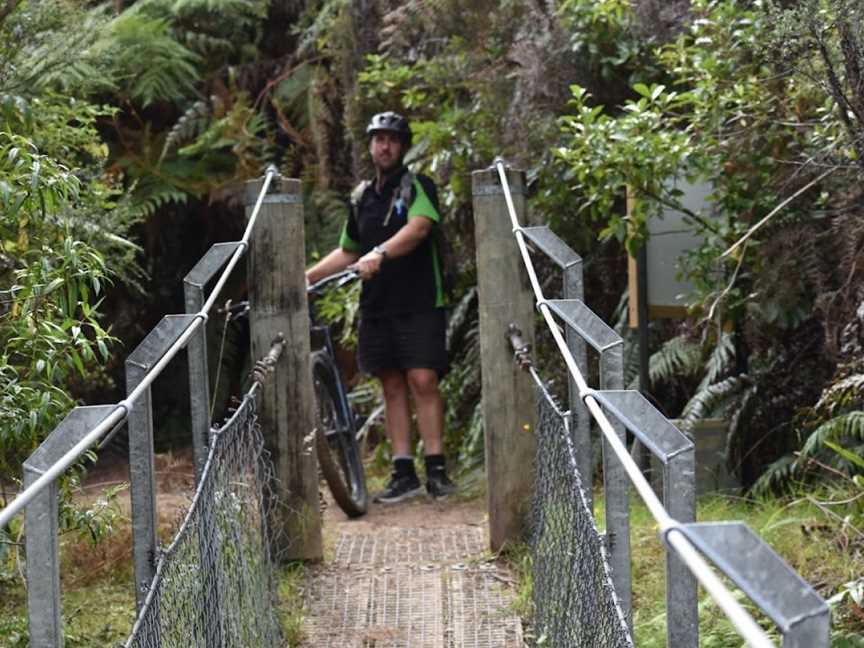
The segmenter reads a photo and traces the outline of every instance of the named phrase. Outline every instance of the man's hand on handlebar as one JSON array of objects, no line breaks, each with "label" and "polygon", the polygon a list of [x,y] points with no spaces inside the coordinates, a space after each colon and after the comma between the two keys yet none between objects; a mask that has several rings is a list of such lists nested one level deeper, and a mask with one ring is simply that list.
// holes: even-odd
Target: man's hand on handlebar
[{"label": "man's hand on handlebar", "polygon": [[381,251],[373,250],[362,256],[354,265],[349,267],[355,270],[363,281],[368,280],[375,276],[380,271],[381,265],[385,257]]}]

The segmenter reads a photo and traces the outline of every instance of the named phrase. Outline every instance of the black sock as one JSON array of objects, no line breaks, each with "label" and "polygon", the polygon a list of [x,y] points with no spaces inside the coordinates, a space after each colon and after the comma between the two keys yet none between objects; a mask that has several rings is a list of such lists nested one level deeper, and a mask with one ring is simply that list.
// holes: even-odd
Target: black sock
[{"label": "black sock", "polygon": [[425,460],[426,474],[428,475],[434,473],[445,473],[445,460],[443,454],[437,454],[435,455],[426,455]]},{"label": "black sock", "polygon": [[416,474],[413,459],[409,458],[396,458],[394,461],[394,475],[397,477],[416,476]]}]

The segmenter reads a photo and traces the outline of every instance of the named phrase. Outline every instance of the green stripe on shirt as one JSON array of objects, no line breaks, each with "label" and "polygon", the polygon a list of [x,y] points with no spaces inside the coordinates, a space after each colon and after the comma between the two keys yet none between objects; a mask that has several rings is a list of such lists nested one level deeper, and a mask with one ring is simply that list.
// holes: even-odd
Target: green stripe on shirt
[{"label": "green stripe on shirt", "polygon": [[348,235],[347,228],[347,222],[343,227],[340,237],[339,245],[343,250],[351,252],[361,252],[362,246]]},{"label": "green stripe on shirt", "polygon": [[440,223],[440,216],[422,186],[418,179],[414,179],[414,186],[416,194],[414,199],[408,210],[407,219],[409,220],[417,216],[422,216],[427,218],[436,223]]}]

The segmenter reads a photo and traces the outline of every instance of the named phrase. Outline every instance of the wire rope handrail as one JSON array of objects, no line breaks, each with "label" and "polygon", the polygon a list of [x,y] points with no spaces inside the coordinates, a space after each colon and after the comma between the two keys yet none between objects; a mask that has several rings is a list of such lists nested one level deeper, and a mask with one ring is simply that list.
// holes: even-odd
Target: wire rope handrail
[{"label": "wire rope handrail", "polygon": [[736,599],[681,529],[681,523],[670,516],[622,442],[618,437],[595,395],[595,390],[589,387],[577,364],[553,315],[549,302],[545,298],[525,241],[523,229],[519,223],[512,197],[504,162],[500,157],[495,159],[493,165],[497,170],[514,235],[534,294],[537,307],[542,315],[576,385],[579,397],[585,404],[633,485],[657,523],[662,538],[675,552],[718,605],[748,644],[756,648],[776,648],[774,644],[763,630]]},{"label": "wire rope handrail", "polygon": [[279,171],[273,164],[266,168],[263,184],[251,213],[243,236],[237,248],[229,259],[216,282],[209,297],[199,312],[194,314],[186,328],[135,388],[126,398],[117,403],[114,410],[89,432],[57,461],[44,471],[42,475],[29,486],[20,492],[0,513],[0,528],[6,526],[16,514],[20,512],[42,491],[52,483],[98,441],[107,433],[112,431],[125,421],[136,400],[149,388],[165,367],[186,344],[192,336],[209,318],[209,313],[228,279],[229,275],[249,246],[249,242],[259,211],[273,179]]}]

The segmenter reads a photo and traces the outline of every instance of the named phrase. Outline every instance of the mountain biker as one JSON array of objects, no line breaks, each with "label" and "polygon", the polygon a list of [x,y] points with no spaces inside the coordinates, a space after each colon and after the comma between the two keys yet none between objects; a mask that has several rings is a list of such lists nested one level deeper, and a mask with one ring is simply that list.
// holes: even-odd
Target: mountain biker
[{"label": "mountain biker", "polygon": [[427,176],[412,174],[402,162],[412,142],[409,121],[393,111],[374,115],[366,128],[375,177],[359,184],[350,197],[352,206],[338,246],[305,273],[310,283],[354,265],[363,281],[360,302],[358,358],[360,368],[381,381],[385,408],[386,428],[393,450],[393,472],[385,490],[374,499],[380,503],[394,503],[422,494],[412,455],[410,401],[413,397],[419,432],[424,444],[427,493],[435,498],[445,497],[456,489],[446,473],[443,452],[443,404],[438,380],[447,368],[444,303],[440,262],[431,233],[441,225],[435,185]]}]

